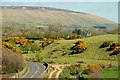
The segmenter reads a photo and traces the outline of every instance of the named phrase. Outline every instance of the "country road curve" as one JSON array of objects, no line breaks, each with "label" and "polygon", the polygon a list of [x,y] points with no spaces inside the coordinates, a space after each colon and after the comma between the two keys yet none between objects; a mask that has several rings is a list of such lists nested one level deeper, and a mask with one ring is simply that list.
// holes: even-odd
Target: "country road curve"
[{"label": "country road curve", "polygon": [[45,66],[36,62],[28,62],[29,66],[29,72],[22,78],[40,78],[40,76],[45,70]]}]

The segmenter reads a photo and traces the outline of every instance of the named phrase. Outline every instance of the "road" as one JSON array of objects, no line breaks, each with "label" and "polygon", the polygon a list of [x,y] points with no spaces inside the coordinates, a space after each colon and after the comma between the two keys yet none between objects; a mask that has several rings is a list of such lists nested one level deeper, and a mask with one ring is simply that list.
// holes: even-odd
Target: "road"
[{"label": "road", "polygon": [[43,65],[36,62],[28,62],[30,70],[29,68],[29,72],[22,78],[40,78],[40,75],[44,72],[45,68]]}]

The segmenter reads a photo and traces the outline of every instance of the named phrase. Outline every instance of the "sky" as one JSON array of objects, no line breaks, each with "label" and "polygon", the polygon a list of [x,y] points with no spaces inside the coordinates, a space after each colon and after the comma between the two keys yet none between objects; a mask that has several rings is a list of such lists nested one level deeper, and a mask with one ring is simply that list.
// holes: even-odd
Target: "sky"
[{"label": "sky", "polygon": [[3,2],[118,2],[120,0],[0,0]]},{"label": "sky", "polygon": [[[106,18],[115,22],[118,22],[118,2],[119,0],[18,0],[20,1],[16,0],[2,0],[2,5],[5,6],[14,6],[12,5],[17,6],[34,6],[53,7],[58,8],[71,10],[76,11],[88,13],[99,16]],[[12,2],[10,3],[3,3],[5,2]],[[65,1],[67,2],[62,2],[64,1]],[[60,2],[58,1],[62,1]],[[73,2],[70,2],[71,1]]]}]

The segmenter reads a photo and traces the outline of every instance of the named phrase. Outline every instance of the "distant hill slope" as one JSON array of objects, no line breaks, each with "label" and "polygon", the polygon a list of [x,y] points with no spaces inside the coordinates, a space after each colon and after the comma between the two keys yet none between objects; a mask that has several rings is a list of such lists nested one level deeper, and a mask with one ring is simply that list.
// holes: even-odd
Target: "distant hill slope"
[{"label": "distant hill slope", "polygon": [[50,26],[56,24],[61,24],[67,28],[76,27],[81,27],[82,25],[82,28],[86,28],[87,27],[92,28],[93,25],[107,25],[111,27],[114,26],[115,22],[108,20],[104,18],[101,18],[101,17],[90,14],[85,13],[81,12],[77,12],[63,9],[59,9],[47,7],[32,7],[18,6],[14,7],[16,6],[9,7],[3,6],[2,9],[2,17],[3,27],[10,24],[15,24],[17,25],[22,24],[26,24],[28,26],[43,26],[45,27]]}]

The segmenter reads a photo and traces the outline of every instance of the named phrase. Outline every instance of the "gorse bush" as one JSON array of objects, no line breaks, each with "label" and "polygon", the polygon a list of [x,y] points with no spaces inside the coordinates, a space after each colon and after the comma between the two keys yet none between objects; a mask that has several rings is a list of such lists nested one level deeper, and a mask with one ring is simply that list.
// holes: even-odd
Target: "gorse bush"
[{"label": "gorse bush", "polygon": [[104,42],[103,42],[102,46],[101,44],[99,48],[102,48],[109,47],[111,43],[111,41],[106,41]]},{"label": "gorse bush", "polygon": [[120,43],[118,42],[114,42],[110,45],[110,49],[113,50],[116,46],[120,46]]},{"label": "gorse bush", "polygon": [[3,42],[2,45],[2,47],[12,50],[14,52],[20,52],[22,51],[18,48],[12,45],[11,43],[7,42]]},{"label": "gorse bush", "polygon": [[113,52],[109,54],[110,56],[119,54],[120,52],[120,43],[118,42],[113,42],[110,46],[106,51],[111,51]]},{"label": "gorse bush", "polygon": [[71,53],[80,53],[87,49],[87,45],[86,44],[83,40],[80,40],[75,43],[75,46],[71,47],[73,48],[70,49],[74,51]]},{"label": "gorse bush", "polygon": [[40,43],[40,44],[43,49],[48,45],[54,42],[54,39],[47,38],[43,38],[43,42]]},{"label": "gorse bush", "polygon": [[101,48],[110,47],[105,50],[107,51],[111,51],[113,52],[109,54],[109,56],[116,55],[120,53],[120,43],[118,42],[107,41],[103,42],[103,44],[98,48]]},{"label": "gorse bush", "polygon": [[110,56],[120,54],[120,46],[116,46],[113,50],[113,51],[110,55]]},{"label": "gorse bush", "polygon": [[116,46],[113,51],[113,52],[120,53],[120,46]]},{"label": "gorse bush", "polygon": [[71,36],[71,39],[82,39],[83,37],[79,35],[75,35]]},{"label": "gorse bush", "polygon": [[31,47],[34,42],[34,40],[29,40],[24,37],[7,37],[2,39],[3,43],[3,47],[4,45],[5,47],[15,51],[16,50],[17,52],[17,49],[14,48],[19,48],[21,52],[22,51],[24,53],[30,51]]},{"label": "gorse bush", "polygon": [[102,67],[100,65],[96,64],[88,64],[87,66],[87,70],[88,69],[93,73],[98,72],[101,71],[99,72],[103,71]]},{"label": "gorse bush", "polygon": [[85,69],[83,73],[89,75],[91,79],[92,78],[98,78],[102,77],[103,69],[101,65],[95,64],[88,64],[86,69]]}]

